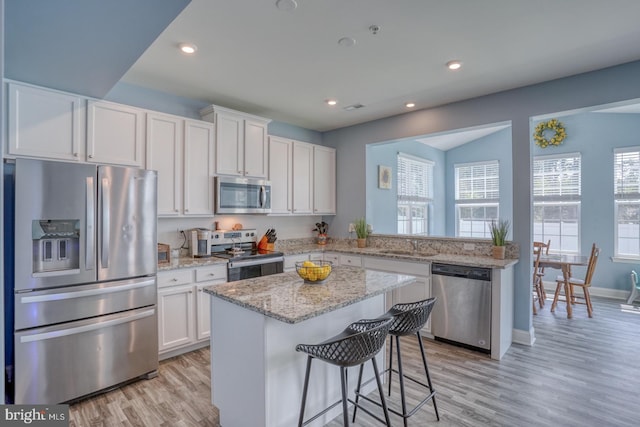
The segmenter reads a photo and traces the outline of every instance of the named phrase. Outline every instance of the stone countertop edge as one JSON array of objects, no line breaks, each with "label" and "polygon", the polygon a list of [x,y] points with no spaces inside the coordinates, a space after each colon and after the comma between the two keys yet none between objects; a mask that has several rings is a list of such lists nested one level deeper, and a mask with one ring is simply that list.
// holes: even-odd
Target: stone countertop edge
[{"label": "stone countertop edge", "polygon": [[324,245],[309,244],[285,248],[281,251],[286,255],[292,255],[323,252],[328,252],[343,253],[392,259],[400,261],[427,262],[434,262],[477,267],[481,267],[503,269],[507,268],[519,262],[519,259],[497,259],[489,257],[443,253],[437,254],[425,254],[419,252],[415,254],[394,254],[383,248],[369,248],[346,247],[343,245],[334,245],[330,244]]},{"label": "stone countertop edge", "polygon": [[163,264],[159,264],[157,268],[157,272],[165,271],[206,266],[221,264],[227,264],[228,260],[223,258],[214,257],[202,258],[184,257],[180,257],[177,261],[173,260],[169,263]]},{"label": "stone countertop edge", "polygon": [[376,271],[346,266],[336,266],[324,284],[305,284],[295,271],[203,287],[204,292],[244,308],[289,324],[295,324],[387,292],[402,286],[408,285],[416,281],[415,276]]}]

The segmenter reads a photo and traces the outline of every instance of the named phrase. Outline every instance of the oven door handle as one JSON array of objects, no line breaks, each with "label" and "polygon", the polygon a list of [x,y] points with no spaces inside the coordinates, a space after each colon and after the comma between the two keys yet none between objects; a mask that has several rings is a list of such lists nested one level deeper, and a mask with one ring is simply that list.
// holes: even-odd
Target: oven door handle
[{"label": "oven door handle", "polygon": [[228,269],[240,268],[250,266],[258,265],[275,263],[284,261],[284,256],[280,256],[276,257],[266,258],[250,260],[246,260],[228,261]]}]

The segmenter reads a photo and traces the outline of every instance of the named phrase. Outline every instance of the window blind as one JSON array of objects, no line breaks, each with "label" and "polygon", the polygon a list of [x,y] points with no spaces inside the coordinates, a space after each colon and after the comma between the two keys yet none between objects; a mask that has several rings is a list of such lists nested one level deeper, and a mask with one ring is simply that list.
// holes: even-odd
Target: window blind
[{"label": "window blind", "polygon": [[495,201],[499,200],[499,163],[496,161],[488,162],[459,165],[455,166],[455,192],[457,201]]},{"label": "window blind", "polygon": [[629,198],[636,199],[640,197],[640,151],[637,147],[634,151],[622,150],[616,150],[614,153],[614,193],[616,199],[627,199]]},{"label": "window blind", "polygon": [[397,161],[398,163],[398,169],[397,173],[398,191],[397,196],[399,201],[427,202],[432,199],[433,195],[432,185],[433,187],[433,162],[427,160],[401,153],[398,153]]},{"label": "window blind", "polygon": [[534,158],[533,171],[533,193],[534,201],[571,200],[579,200],[581,193],[581,159],[580,154],[569,154],[560,156],[542,156]]}]

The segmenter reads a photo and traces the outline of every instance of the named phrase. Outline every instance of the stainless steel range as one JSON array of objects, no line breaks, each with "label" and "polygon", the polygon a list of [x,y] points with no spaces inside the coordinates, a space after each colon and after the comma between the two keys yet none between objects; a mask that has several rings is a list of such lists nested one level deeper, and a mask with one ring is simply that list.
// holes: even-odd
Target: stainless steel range
[{"label": "stainless steel range", "polygon": [[217,230],[212,232],[212,239],[211,254],[216,257],[228,259],[228,282],[244,279],[269,275],[283,272],[284,262],[284,257],[282,252],[262,250],[257,248],[258,235],[255,229],[246,229],[242,230]]}]

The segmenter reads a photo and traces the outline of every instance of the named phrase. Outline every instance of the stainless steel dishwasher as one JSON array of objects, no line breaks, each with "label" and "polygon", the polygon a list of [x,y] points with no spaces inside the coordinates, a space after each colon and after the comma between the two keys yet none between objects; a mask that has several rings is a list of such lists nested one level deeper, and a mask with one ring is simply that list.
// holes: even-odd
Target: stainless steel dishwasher
[{"label": "stainless steel dishwasher", "polygon": [[481,351],[490,352],[491,336],[491,269],[478,267],[433,263],[431,268],[432,276],[432,295],[438,298],[431,316],[431,332],[436,339],[465,345]]}]

